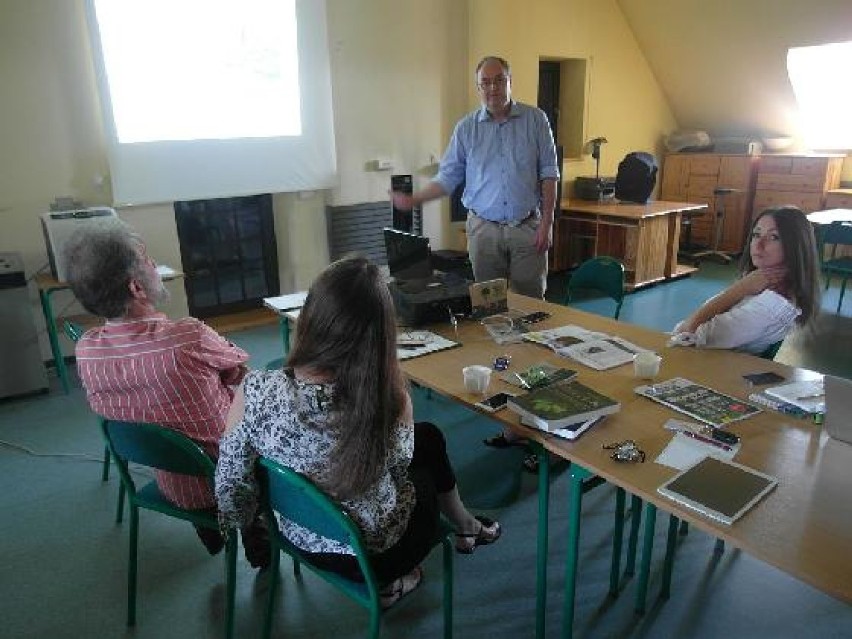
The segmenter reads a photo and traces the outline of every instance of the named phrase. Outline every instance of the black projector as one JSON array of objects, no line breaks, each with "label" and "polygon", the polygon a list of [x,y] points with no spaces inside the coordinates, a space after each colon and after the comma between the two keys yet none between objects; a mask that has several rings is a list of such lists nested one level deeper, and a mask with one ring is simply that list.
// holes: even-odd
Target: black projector
[{"label": "black projector", "polygon": [[435,276],[426,280],[393,281],[388,284],[399,319],[405,325],[413,327],[436,323],[450,323],[450,314],[469,316],[471,312],[471,303],[469,291],[469,282],[460,277],[451,275]]},{"label": "black projector", "polygon": [[603,177],[597,178],[590,176],[580,176],[575,179],[574,188],[575,197],[582,200],[599,201],[612,199],[615,195],[615,177]]}]

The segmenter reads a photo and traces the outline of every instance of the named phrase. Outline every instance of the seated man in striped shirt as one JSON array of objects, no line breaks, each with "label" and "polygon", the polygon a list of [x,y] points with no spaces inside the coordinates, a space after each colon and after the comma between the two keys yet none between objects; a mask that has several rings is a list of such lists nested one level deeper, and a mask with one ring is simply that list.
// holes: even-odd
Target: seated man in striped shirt
[{"label": "seated man in striped shirt", "polygon": [[[169,296],[152,260],[147,254],[144,242],[123,223],[113,221],[80,229],[66,245],[69,279],[73,292],[86,310],[106,320],[104,326],[87,331],[75,347],[78,371],[92,410],[108,419],[156,423],[183,433],[201,445],[214,460],[218,457],[219,443],[236,386],[244,377],[248,355],[194,317],[171,321],[155,307]],[[157,471],[157,483],[163,494],[177,506],[189,509],[213,509],[217,505],[209,482],[201,478]],[[246,557],[253,567],[265,567],[270,562],[267,528],[257,519],[241,531]],[[196,527],[197,534],[211,554],[219,553],[225,542],[219,532]]]}]

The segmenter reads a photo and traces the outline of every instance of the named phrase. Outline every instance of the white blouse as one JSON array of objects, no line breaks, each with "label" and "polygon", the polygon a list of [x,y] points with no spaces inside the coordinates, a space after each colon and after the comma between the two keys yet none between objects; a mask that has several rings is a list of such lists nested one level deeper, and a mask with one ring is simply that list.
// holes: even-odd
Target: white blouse
[{"label": "white blouse", "polygon": [[[760,354],[773,344],[784,339],[794,329],[796,320],[801,314],[801,310],[786,298],[774,291],[767,289],[756,295],[746,297],[727,311],[719,314],[699,326],[695,332],[695,345],[699,347],[737,350],[756,354]],[[680,333],[681,322],[674,329],[673,333]]]}]

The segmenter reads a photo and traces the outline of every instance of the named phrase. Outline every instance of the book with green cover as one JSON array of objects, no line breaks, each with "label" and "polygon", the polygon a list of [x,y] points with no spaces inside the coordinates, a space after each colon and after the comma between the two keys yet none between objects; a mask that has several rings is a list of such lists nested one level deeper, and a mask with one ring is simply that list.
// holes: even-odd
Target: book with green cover
[{"label": "book with green cover", "polygon": [[550,385],[519,396],[509,398],[507,406],[521,416],[521,422],[549,432],[575,424],[620,411],[620,403],[576,381],[570,381]]}]

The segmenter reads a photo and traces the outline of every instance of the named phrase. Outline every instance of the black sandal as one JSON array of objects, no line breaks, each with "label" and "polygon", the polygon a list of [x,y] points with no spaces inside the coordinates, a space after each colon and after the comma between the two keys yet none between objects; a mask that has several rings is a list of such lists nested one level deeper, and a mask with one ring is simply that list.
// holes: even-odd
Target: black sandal
[{"label": "black sandal", "polygon": [[456,551],[461,554],[472,554],[478,546],[491,544],[497,541],[500,537],[502,533],[502,529],[500,523],[483,516],[475,516],[475,518],[480,524],[479,530],[475,533],[456,533]]},{"label": "black sandal", "polygon": [[389,608],[397,603],[403,598],[421,585],[423,577],[423,572],[422,567],[416,566],[412,571],[393,581],[388,588],[380,593],[381,605],[383,609]]},{"label": "black sandal", "polygon": [[483,439],[483,443],[487,446],[500,449],[504,449],[512,447],[527,447],[527,440],[522,438],[511,440],[507,438],[502,431],[497,434],[489,438]]}]

